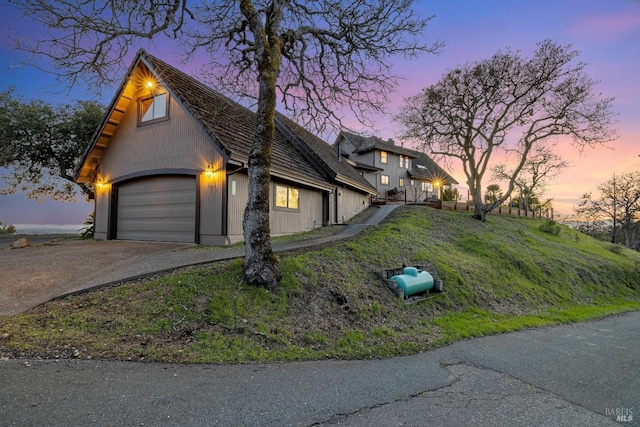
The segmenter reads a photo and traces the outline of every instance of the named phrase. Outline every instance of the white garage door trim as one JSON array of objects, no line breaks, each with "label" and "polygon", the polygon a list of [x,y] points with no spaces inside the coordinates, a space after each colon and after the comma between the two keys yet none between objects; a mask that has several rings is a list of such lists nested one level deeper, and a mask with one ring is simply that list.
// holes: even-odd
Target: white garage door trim
[{"label": "white garage door trim", "polygon": [[118,185],[117,197],[116,238],[122,240],[164,241],[171,242],[194,242],[196,236],[197,202],[197,189],[195,176],[186,175],[144,177]]}]

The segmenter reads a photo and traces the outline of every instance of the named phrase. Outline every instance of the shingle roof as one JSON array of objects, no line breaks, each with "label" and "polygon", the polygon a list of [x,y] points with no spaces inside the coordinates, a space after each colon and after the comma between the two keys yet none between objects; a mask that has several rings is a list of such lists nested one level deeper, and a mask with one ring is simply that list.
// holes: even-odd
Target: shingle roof
[{"label": "shingle roof", "polygon": [[342,131],[341,133],[343,137],[349,141],[355,148],[354,152],[359,153],[375,150],[380,150],[403,155],[410,157],[415,157],[415,151],[396,145],[390,141],[385,141],[376,136],[367,136],[359,135],[346,131]]},{"label": "shingle roof", "polygon": [[[247,165],[256,126],[256,116],[254,112],[224,96],[206,85],[140,49],[119,87],[100,126],[85,153],[75,176],[76,182],[94,182],[101,156],[108,147],[116,129],[130,104],[135,91],[132,81],[142,74],[153,73],[159,81],[192,117],[226,159]],[[272,148],[271,175],[330,190],[335,184],[346,185],[370,195],[378,192],[349,164],[339,161],[331,146],[281,114],[277,112],[275,140]]]},{"label": "shingle roof", "polygon": [[[206,133],[216,140],[226,151],[231,159],[246,163],[253,143],[253,137],[256,126],[256,116],[254,112],[224,96],[195,79],[147,53],[143,53],[142,58],[158,76],[161,81],[180,102],[196,121],[202,125]],[[277,130],[272,150],[271,165],[272,172],[277,171],[282,174],[293,175],[301,174],[308,178],[325,181],[325,177],[307,160],[287,137]]]},{"label": "shingle roof", "polygon": [[333,147],[315,135],[293,121],[280,113],[276,113],[276,127],[282,132],[289,133],[290,139],[299,144],[299,148],[317,168],[324,171],[327,178],[377,195],[378,191],[348,163],[339,159]]},{"label": "shingle roof", "polygon": [[408,171],[409,177],[416,179],[428,180],[439,179],[443,180],[445,185],[450,184],[459,184],[456,180],[427,155],[423,153],[414,150],[410,150],[414,152],[415,157],[412,163],[412,168]]}]

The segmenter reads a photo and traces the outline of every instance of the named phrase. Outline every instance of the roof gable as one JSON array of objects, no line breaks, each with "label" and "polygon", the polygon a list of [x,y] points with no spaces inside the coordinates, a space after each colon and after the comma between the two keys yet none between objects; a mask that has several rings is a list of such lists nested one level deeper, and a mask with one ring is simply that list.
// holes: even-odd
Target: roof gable
[{"label": "roof gable", "polygon": [[377,150],[403,155],[410,157],[415,157],[415,153],[414,151],[394,144],[392,140],[385,141],[376,136],[364,136],[345,131],[341,131],[341,136],[349,141],[354,147],[354,153],[360,153]]},{"label": "roof gable", "polygon": [[[99,162],[124,114],[128,108],[135,107],[132,103],[137,88],[144,84],[144,80],[152,77],[158,81],[192,118],[214,146],[220,151],[225,159],[238,162],[246,166],[256,126],[256,116],[252,111],[224,96],[188,75],[141,50],[133,61],[115,95],[92,142],[85,152],[81,163],[76,173],[76,182],[94,182]],[[276,131],[272,152],[271,165],[272,175],[297,180],[311,181],[328,188],[324,174],[315,168],[301,153],[296,146],[280,132]]]},{"label": "roof gable", "polygon": [[377,190],[361,175],[348,163],[339,159],[333,147],[315,135],[285,116],[280,113],[276,113],[276,127],[282,132],[288,134],[289,138],[297,144],[299,148],[303,153],[319,170],[323,171],[326,177],[357,189],[372,194],[378,194]]}]

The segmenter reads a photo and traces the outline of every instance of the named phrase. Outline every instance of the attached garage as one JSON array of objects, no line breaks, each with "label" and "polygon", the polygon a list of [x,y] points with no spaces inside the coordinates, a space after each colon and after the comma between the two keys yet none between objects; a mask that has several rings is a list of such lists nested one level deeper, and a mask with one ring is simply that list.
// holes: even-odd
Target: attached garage
[{"label": "attached garage", "polygon": [[195,176],[183,175],[149,177],[128,181],[117,186],[117,191],[115,235],[115,239],[130,240],[181,242],[196,242],[197,206],[197,185]]}]

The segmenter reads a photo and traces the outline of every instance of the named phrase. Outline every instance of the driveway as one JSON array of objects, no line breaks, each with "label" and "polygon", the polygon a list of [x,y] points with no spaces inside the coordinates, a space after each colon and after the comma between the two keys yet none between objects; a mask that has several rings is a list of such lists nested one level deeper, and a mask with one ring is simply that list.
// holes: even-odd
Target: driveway
[{"label": "driveway", "polygon": [[2,272],[0,282],[0,317],[13,315],[22,312],[54,298],[80,289],[106,283],[113,282],[144,273],[145,262],[190,246],[186,244],[146,242],[74,240],[54,240],[20,249],[11,249],[4,245],[0,246],[0,266]]}]

